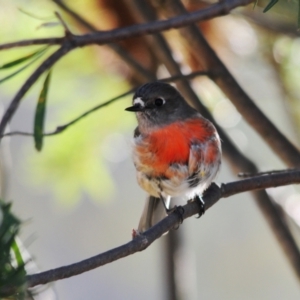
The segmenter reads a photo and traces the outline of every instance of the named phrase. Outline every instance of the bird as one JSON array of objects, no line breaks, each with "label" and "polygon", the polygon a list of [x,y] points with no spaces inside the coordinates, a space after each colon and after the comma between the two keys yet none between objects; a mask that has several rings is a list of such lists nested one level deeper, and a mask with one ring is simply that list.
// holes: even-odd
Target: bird
[{"label": "bird", "polygon": [[[197,200],[201,206],[200,215],[205,212],[205,204],[201,196],[210,185],[218,173],[221,163],[221,143],[220,138],[214,125],[188,104],[181,94],[172,85],[159,81],[147,83],[138,88],[134,93],[132,105],[124,110],[136,113],[138,125],[134,131],[133,148],[133,160],[136,171],[137,181],[140,187],[148,193],[145,205],[137,229],[133,235],[141,234],[163,219],[171,212],[170,201],[173,197],[179,197],[185,200]],[[182,209],[178,211],[183,215]]]}]

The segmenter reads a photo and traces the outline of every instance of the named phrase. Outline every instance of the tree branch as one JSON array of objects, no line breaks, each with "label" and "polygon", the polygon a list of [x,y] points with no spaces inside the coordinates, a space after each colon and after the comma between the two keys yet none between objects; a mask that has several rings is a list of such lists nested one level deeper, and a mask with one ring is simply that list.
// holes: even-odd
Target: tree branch
[{"label": "tree branch", "polygon": [[[232,9],[250,4],[254,0],[228,0],[226,1],[217,3],[207,8],[190,13],[185,14],[166,20],[151,22],[144,24],[139,24],[112,30],[98,32],[80,36],[76,35],[73,35],[73,41],[74,47],[81,47],[93,44],[102,44],[109,43],[132,37],[148,34],[152,34],[158,32],[183,27],[192,23],[202,21],[229,14]],[[8,43],[0,45],[0,50],[23,46],[47,44],[52,45],[59,45],[63,43],[64,37],[54,37],[52,38],[33,39],[16,42]]]},{"label": "tree branch", "polygon": [[[300,166],[300,153],[296,147],[284,136],[256,105],[254,102],[240,86],[214,51],[210,46],[196,25],[192,24],[190,26],[180,29],[180,32],[184,39],[186,39],[191,50],[195,55],[201,65],[205,66],[205,69],[217,71],[218,75],[214,79],[215,82],[234,105],[248,123],[256,130],[275,153],[290,167]],[[179,15],[186,14],[186,9],[180,0],[166,0],[164,11],[166,16],[170,18]]]},{"label": "tree branch", "polygon": [[[100,104],[99,104],[83,113],[79,116],[71,121],[63,125],[57,126],[57,127],[54,131],[42,134],[45,136],[51,136],[62,133],[64,131],[70,126],[76,123],[85,117],[93,113],[102,108],[107,106],[124,97],[132,93],[136,90],[137,86],[123,93],[104,102]],[[180,80],[184,79],[188,80],[194,78],[198,76],[213,76],[212,73],[204,71],[196,71],[186,75],[181,74],[172,76],[170,77],[159,79],[159,81],[166,82],[180,81]],[[34,134],[30,132],[18,131],[11,131],[13,132],[9,132],[2,134],[4,135],[0,135],[0,138],[7,136],[13,136],[17,135],[26,136],[34,136]]]},{"label": "tree branch", "polygon": [[[136,72],[140,75],[142,79],[146,81],[154,81],[155,79],[155,75],[154,75],[140,64],[137,60],[120,45],[115,43],[113,44],[108,44],[107,46],[109,47]],[[96,27],[95,27],[81,16],[66,5],[63,1],[59,0],[51,0],[55,3],[62,9],[67,13],[76,21],[83,26],[88,30],[93,32],[97,32],[98,31]]]},{"label": "tree branch", "polygon": [[[300,279],[299,269],[295,268],[295,262],[300,262],[300,255],[298,247],[290,231],[282,217],[281,208],[272,201],[266,191],[262,190],[260,191],[252,192],[254,198],[265,218],[268,222],[273,232],[297,276]],[[242,153],[238,150],[221,127],[217,125],[207,108],[203,105],[193,90],[187,80],[182,80],[177,85],[178,88],[184,96],[187,99],[191,101],[195,108],[197,108],[203,116],[213,121],[221,138],[223,155],[229,163],[233,171],[238,172],[242,170],[254,173],[258,171],[257,167]],[[162,34],[154,34],[151,38],[154,42],[156,46],[155,49],[158,53],[158,55],[170,73],[171,74],[176,73],[176,74],[180,73],[180,68],[172,56],[171,50],[167,42],[164,38]],[[147,21],[156,18],[155,13],[152,13],[152,7],[148,6],[146,1],[135,0],[134,3]]]},{"label": "tree branch", "polygon": [[[90,258],[74,264],[51,270],[37,274],[28,276],[28,283],[30,287],[73,276],[90,270],[143,250],[150,246],[153,242],[164,234],[178,225],[180,221],[180,217],[177,213],[173,213],[145,232],[126,244]],[[298,183],[300,183],[300,170],[291,170],[268,175],[257,176],[238,181],[222,184],[220,188],[214,184],[206,191],[203,197],[206,204],[206,210],[210,208],[221,199],[240,193],[244,192]],[[199,213],[199,207],[197,203],[193,201],[183,206],[184,210],[183,220]],[[298,261],[297,266],[300,273],[300,261]]]},{"label": "tree branch", "polygon": [[47,70],[51,68],[60,58],[73,49],[72,44],[70,43],[64,43],[64,45],[46,59],[33,73],[25,82],[17,93],[14,98],[11,102],[7,110],[6,110],[0,123],[0,136],[2,136],[5,130],[6,126],[11,119],[18,107],[22,98],[30,88],[36,81],[40,76],[42,74]]},{"label": "tree branch", "polygon": [[[82,47],[91,44],[101,44],[112,42],[131,37],[154,33],[173,28],[178,28],[197,21],[204,20],[218,16],[227,14],[237,6],[246,5],[252,2],[253,0],[229,0],[225,2],[221,2],[211,6],[211,7],[188,14],[181,15],[167,20],[150,22],[150,23],[134,25],[118,29],[107,31],[88,34],[82,36],[70,35],[64,38],[58,40],[63,43],[60,49],[58,50],[46,60],[42,64],[26,81],[10,104],[1,121],[0,126],[0,136],[2,136],[8,123],[16,110],[23,96],[44,71],[48,69],[63,56],[70,51],[78,47]],[[20,41],[22,42],[10,43],[10,45],[20,46],[25,45],[27,41]],[[28,40],[27,42],[31,45],[38,42],[40,40]],[[0,45],[0,49],[8,49],[8,43],[4,45]]]},{"label": "tree branch", "polygon": [[[112,262],[140,251],[144,250],[165,233],[177,226],[180,222],[181,216],[174,212],[148,230],[131,241],[123,245],[92,257],[73,264],[61,267],[43,272],[27,276],[27,281],[28,287],[33,287],[40,284],[44,284],[58,280],[71,277],[88,271]],[[300,170],[289,170],[276,173],[272,173],[268,175],[262,175],[224,184],[219,187],[213,183],[204,194],[203,197],[207,210],[215,204],[222,198],[226,198],[239,193],[281,186],[300,183]],[[182,218],[186,219],[198,213],[199,211],[199,204],[195,201],[190,201],[183,206],[184,212]],[[13,293],[15,287],[9,286],[4,291],[9,295]],[[300,275],[300,259],[293,262]]]},{"label": "tree branch", "polygon": [[32,39],[24,40],[13,42],[2,44],[0,44],[0,50],[7,50],[12,48],[29,46],[40,45],[59,45],[63,44],[64,38],[65,37],[54,37],[50,38],[46,38]]}]

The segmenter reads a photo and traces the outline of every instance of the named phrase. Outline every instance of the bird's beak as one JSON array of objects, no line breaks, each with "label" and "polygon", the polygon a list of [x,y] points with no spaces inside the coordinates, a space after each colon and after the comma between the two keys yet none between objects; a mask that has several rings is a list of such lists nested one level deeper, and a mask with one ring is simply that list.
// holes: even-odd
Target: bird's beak
[{"label": "bird's beak", "polygon": [[125,109],[126,111],[135,112],[143,111],[144,109],[144,107],[138,104],[136,104],[132,106]]}]

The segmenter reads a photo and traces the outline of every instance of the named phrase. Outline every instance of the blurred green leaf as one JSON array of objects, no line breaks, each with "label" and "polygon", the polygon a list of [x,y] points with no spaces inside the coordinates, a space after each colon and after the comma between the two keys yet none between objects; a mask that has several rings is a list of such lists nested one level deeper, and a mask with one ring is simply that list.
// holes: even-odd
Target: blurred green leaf
[{"label": "blurred green leaf", "polygon": [[10,212],[11,204],[9,203],[5,203],[0,200],[0,298],[2,299],[6,296],[4,292],[6,286],[12,286],[16,287],[16,295],[12,295],[13,299],[24,299],[26,290],[26,274],[24,266],[23,260],[19,258],[20,265],[19,262],[16,268],[13,264],[14,259],[11,254],[12,248],[14,247],[16,235],[18,234],[21,222]]},{"label": "blurred green leaf", "polygon": [[25,264],[24,260],[23,260],[21,252],[19,247],[15,239],[14,239],[12,243],[11,248],[15,256],[15,259],[18,267],[24,266]]},{"label": "blurred green leaf", "polygon": [[253,5],[253,10],[254,10],[258,3],[258,0],[255,0],[254,4]]},{"label": "blurred green leaf", "polygon": [[7,69],[22,63],[33,58],[33,57],[38,56],[38,55],[43,53],[47,50],[48,46],[46,47],[44,47],[35,52],[18,59],[15,60],[8,63],[6,63],[0,66],[0,70],[5,69]]},{"label": "blurred green leaf", "polygon": [[36,108],[34,124],[34,133],[35,147],[39,152],[42,148],[43,142],[44,121],[46,108],[46,103],[48,91],[49,84],[50,80],[51,70],[50,70],[47,75],[44,82],[43,87],[40,93],[37,106]]},{"label": "blurred green leaf", "polygon": [[[49,47],[46,47],[41,50],[35,53],[37,53],[37,54],[33,56],[29,56],[32,60],[26,65],[22,67],[16,71],[9,75],[1,79],[0,80],[0,84],[9,79],[13,77],[18,74],[24,70],[32,64],[41,57],[48,48]],[[23,58],[16,60],[19,62],[14,61],[1,66],[3,70],[3,67],[8,68],[7,65],[11,65],[8,67],[12,67],[23,62],[27,60],[27,57],[25,60],[23,56]]]},{"label": "blurred green leaf", "polygon": [[[64,133],[47,139],[47,147],[43,147],[43,155],[34,155],[32,148],[28,147],[25,156],[31,160],[24,166],[32,171],[30,181],[34,186],[39,185],[53,193],[53,197],[61,207],[68,209],[82,201],[82,192],[96,203],[107,201],[112,197],[115,192],[116,188],[112,179],[110,169],[111,164],[103,154],[103,144],[110,135],[116,133],[123,133],[132,128],[135,123],[134,116],[125,112],[124,108],[132,100],[128,97],[100,110],[72,126]],[[97,104],[111,98],[120,92],[128,89],[126,83],[115,76],[108,76],[105,72],[101,72],[97,69],[91,73],[89,66],[89,61],[85,59],[85,72],[74,78],[69,78],[70,65],[59,66],[55,77],[51,77],[51,85],[56,86],[51,91],[51,101],[47,105],[47,111],[50,105],[54,107],[55,101],[69,99],[64,106],[59,105],[58,113],[47,116],[47,123],[51,127],[55,127],[59,124],[63,124],[67,120],[72,120],[79,115],[89,107],[93,107]],[[84,52],[74,52],[62,62],[66,64],[68,59],[72,61],[73,67],[77,67],[76,62],[83,61]],[[90,66],[95,66],[95,62],[91,60]],[[87,49],[85,55],[92,53]]]},{"label": "blurred green leaf", "polygon": [[263,13],[265,13],[273,7],[279,0],[271,0],[268,4],[263,11]]}]

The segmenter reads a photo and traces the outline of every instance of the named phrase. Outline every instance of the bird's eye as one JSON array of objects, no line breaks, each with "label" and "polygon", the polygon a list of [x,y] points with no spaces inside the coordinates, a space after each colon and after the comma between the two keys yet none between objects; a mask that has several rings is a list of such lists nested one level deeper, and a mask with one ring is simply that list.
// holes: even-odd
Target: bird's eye
[{"label": "bird's eye", "polygon": [[159,107],[163,105],[165,102],[165,100],[161,98],[156,98],[154,102],[155,104],[155,106]]}]

